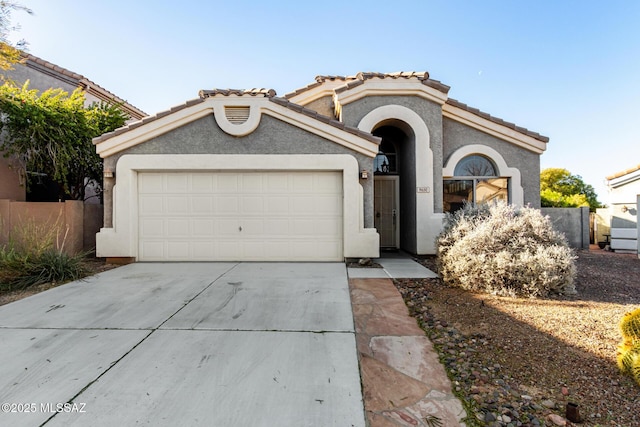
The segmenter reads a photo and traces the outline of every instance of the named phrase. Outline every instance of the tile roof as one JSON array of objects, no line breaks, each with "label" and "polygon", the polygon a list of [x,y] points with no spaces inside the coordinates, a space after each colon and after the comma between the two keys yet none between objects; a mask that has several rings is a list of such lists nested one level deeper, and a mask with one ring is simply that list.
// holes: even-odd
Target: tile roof
[{"label": "tile roof", "polygon": [[69,78],[73,84],[77,85],[93,95],[106,101],[113,101],[119,104],[122,104],[123,108],[132,118],[137,119],[147,116],[147,113],[141,110],[80,74],[76,73],[28,53],[22,51],[21,55],[25,61],[27,66],[29,62],[53,71],[61,75]]},{"label": "tile roof", "polygon": [[376,143],[380,143],[380,138],[374,136],[367,132],[364,132],[354,127],[347,126],[342,122],[320,114],[313,110],[306,108],[282,98],[276,97],[275,92],[271,89],[253,89],[247,90],[225,89],[215,89],[211,90],[203,90],[199,91],[199,98],[193,99],[169,109],[122,127],[93,139],[93,144],[95,145],[105,140],[127,132],[143,125],[184,109],[203,102],[208,98],[218,95],[227,96],[231,95],[248,96],[264,96],[270,101],[294,111],[305,115],[357,136]]},{"label": "tile roof", "polygon": [[[336,93],[340,93],[362,84],[367,80],[372,78],[387,79],[407,79],[416,78],[424,84],[444,93],[448,93],[450,87],[437,80],[431,79],[428,72],[407,72],[402,71],[390,73],[360,72],[354,76],[322,75],[316,76],[315,82],[292,92],[285,94],[285,99],[289,99],[316,87],[321,85],[326,81],[344,81],[345,85],[334,89]],[[486,119],[509,128],[543,142],[549,142],[549,138],[540,134],[493,116],[478,109],[469,106],[452,98],[448,98],[446,103],[459,108]]]},{"label": "tile roof", "polygon": [[198,98],[190,100],[166,110],[159,112],[151,116],[147,116],[140,120],[136,121],[110,132],[92,139],[93,144],[95,145],[105,140],[127,132],[143,125],[161,118],[168,115],[200,103],[204,102],[205,98]]},{"label": "tile roof", "polygon": [[319,121],[330,125],[375,143],[379,144],[381,139],[367,132],[362,131],[355,127],[345,125],[343,122],[324,115],[320,114],[314,110],[293,103],[286,99],[278,97],[271,97],[270,101],[315,119]]},{"label": "tile roof", "polygon": [[549,138],[538,133],[534,132],[522,127],[518,126],[513,123],[505,121],[499,118],[495,117],[476,108],[471,107],[463,103],[449,97],[446,102],[446,103],[464,110],[495,123],[509,128],[543,142],[549,142]]},{"label": "tile roof", "polygon": [[326,81],[334,81],[339,80],[345,82],[346,86],[335,89],[336,93],[344,91],[364,83],[366,80],[374,78],[384,79],[388,78],[393,79],[397,79],[401,78],[406,79],[416,78],[424,84],[448,94],[450,87],[441,83],[441,82],[430,78],[428,72],[407,72],[401,71],[390,73],[364,72],[360,72],[353,76],[325,75],[319,75],[315,77],[315,83],[310,84],[303,88],[298,89],[284,95],[287,100],[299,94],[319,86]]},{"label": "tile roof", "polygon": [[637,171],[640,170],[640,164],[636,166],[620,172],[616,173],[606,177],[607,180],[612,180],[623,176]]},{"label": "tile roof", "polygon": [[241,96],[262,96],[266,97],[271,98],[276,96],[276,91],[272,89],[258,88],[254,88],[252,89],[222,89],[204,90],[200,90],[199,93],[200,98],[206,98],[213,97],[217,95],[228,96],[232,95]]}]

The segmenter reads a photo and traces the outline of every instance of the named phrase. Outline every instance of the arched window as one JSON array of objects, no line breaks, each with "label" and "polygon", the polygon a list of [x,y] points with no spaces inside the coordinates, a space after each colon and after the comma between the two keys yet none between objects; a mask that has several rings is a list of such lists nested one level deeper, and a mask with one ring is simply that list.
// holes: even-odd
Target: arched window
[{"label": "arched window", "polygon": [[454,176],[497,176],[496,169],[492,162],[484,156],[475,154],[474,155],[470,155],[462,159],[456,166],[454,172]]},{"label": "arched window", "polygon": [[479,154],[471,154],[459,160],[454,169],[454,177],[444,179],[443,198],[445,212],[453,212],[470,203],[474,205],[499,200],[509,201],[509,178],[500,176],[497,168],[491,159]]}]

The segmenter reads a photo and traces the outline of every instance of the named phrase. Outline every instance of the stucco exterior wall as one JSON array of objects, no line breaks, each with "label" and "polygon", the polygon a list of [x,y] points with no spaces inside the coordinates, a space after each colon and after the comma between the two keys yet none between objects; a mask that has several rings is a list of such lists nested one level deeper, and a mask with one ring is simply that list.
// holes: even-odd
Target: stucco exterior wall
[{"label": "stucco exterior wall", "polygon": [[328,117],[334,118],[335,117],[332,98],[333,97],[327,96],[313,101],[304,106],[307,108],[315,111],[319,113]]},{"label": "stucco exterior wall", "polygon": [[6,72],[6,75],[9,80],[13,80],[17,85],[22,86],[28,79],[30,83],[29,88],[44,91],[51,88],[60,88],[70,93],[77,87],[77,81],[75,81],[70,78],[63,80],[29,67],[23,64],[15,64],[14,69]]},{"label": "stucco exterior wall", "polygon": [[565,236],[569,245],[573,248],[584,250],[588,250],[590,241],[589,236],[589,207],[582,207],[578,208],[540,208],[543,215],[549,216],[555,230],[562,232]]},{"label": "stucco exterior wall", "polygon": [[524,194],[524,203],[536,208],[540,208],[540,156],[537,154],[460,123],[445,117],[443,124],[444,135],[443,142],[443,153],[444,163],[457,150],[465,145],[476,144],[485,145],[497,151],[504,159],[509,167],[516,168],[521,172],[521,182]]},{"label": "stucco exterior wall", "polygon": [[[212,114],[195,121],[104,159],[105,169],[116,170],[117,159],[126,154],[263,154],[267,155],[280,154],[351,154],[358,162],[359,170],[367,170],[372,178],[373,159],[352,151],[347,148],[264,114],[257,129],[250,134],[240,138],[228,135],[219,128]],[[373,228],[373,178],[360,181],[364,195],[364,228]],[[108,227],[112,208],[105,193],[105,226]]]}]

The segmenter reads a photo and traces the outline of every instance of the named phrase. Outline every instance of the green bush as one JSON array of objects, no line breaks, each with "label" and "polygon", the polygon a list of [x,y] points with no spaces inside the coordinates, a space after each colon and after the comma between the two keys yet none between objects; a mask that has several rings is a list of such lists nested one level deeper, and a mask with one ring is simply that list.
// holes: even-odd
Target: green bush
[{"label": "green bush", "polygon": [[549,219],[536,209],[528,207],[517,207],[500,202],[473,207],[468,205],[452,214],[447,214],[444,230],[437,240],[438,267],[442,278],[446,284],[469,290],[507,296],[544,297],[553,294],[575,294],[574,279],[576,274],[575,257],[563,234],[554,230]]},{"label": "green bush", "polygon": [[12,249],[0,248],[0,287],[10,290],[22,289],[32,286],[47,283],[58,283],[77,280],[86,276],[89,272],[83,263],[83,254],[71,255],[53,249],[49,249],[33,256],[25,253],[19,253]]}]

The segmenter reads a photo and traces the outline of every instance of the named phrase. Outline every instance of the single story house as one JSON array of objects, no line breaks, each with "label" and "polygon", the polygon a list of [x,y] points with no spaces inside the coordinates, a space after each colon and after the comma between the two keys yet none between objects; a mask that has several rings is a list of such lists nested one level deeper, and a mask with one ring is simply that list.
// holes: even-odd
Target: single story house
[{"label": "single story house", "polygon": [[[29,88],[42,92],[51,88],[61,89],[69,93],[80,87],[85,93],[86,106],[96,102],[115,102],[121,104],[121,108],[135,121],[148,115],[85,77],[40,58],[30,54],[22,53],[22,62],[14,64],[13,69],[2,72],[5,81],[11,81],[20,86],[29,80]],[[3,157],[0,152],[0,200],[4,199],[18,201],[23,201],[27,199],[25,174],[28,173],[17,160]],[[57,199],[57,192],[53,192],[52,197]]]},{"label": "single story house", "polygon": [[640,232],[638,225],[638,209],[640,209],[640,164],[634,167],[606,177],[609,194],[609,202],[608,215],[610,219],[610,248],[615,251],[620,252],[631,252],[640,254],[640,249],[638,245]]},{"label": "single story house", "polygon": [[378,257],[381,249],[401,249],[414,254],[433,254],[445,213],[457,209],[464,203],[500,199],[519,205],[540,206],[539,186],[540,156],[545,150],[548,138],[485,113],[448,97],[449,87],[421,72],[361,73],[354,76],[319,76],[312,84],[279,98],[273,90],[202,90],[198,98],[94,139],[97,151],[104,160],[105,220],[97,239],[97,256],[146,261],[254,260],[269,261],[338,261],[347,258]]}]

